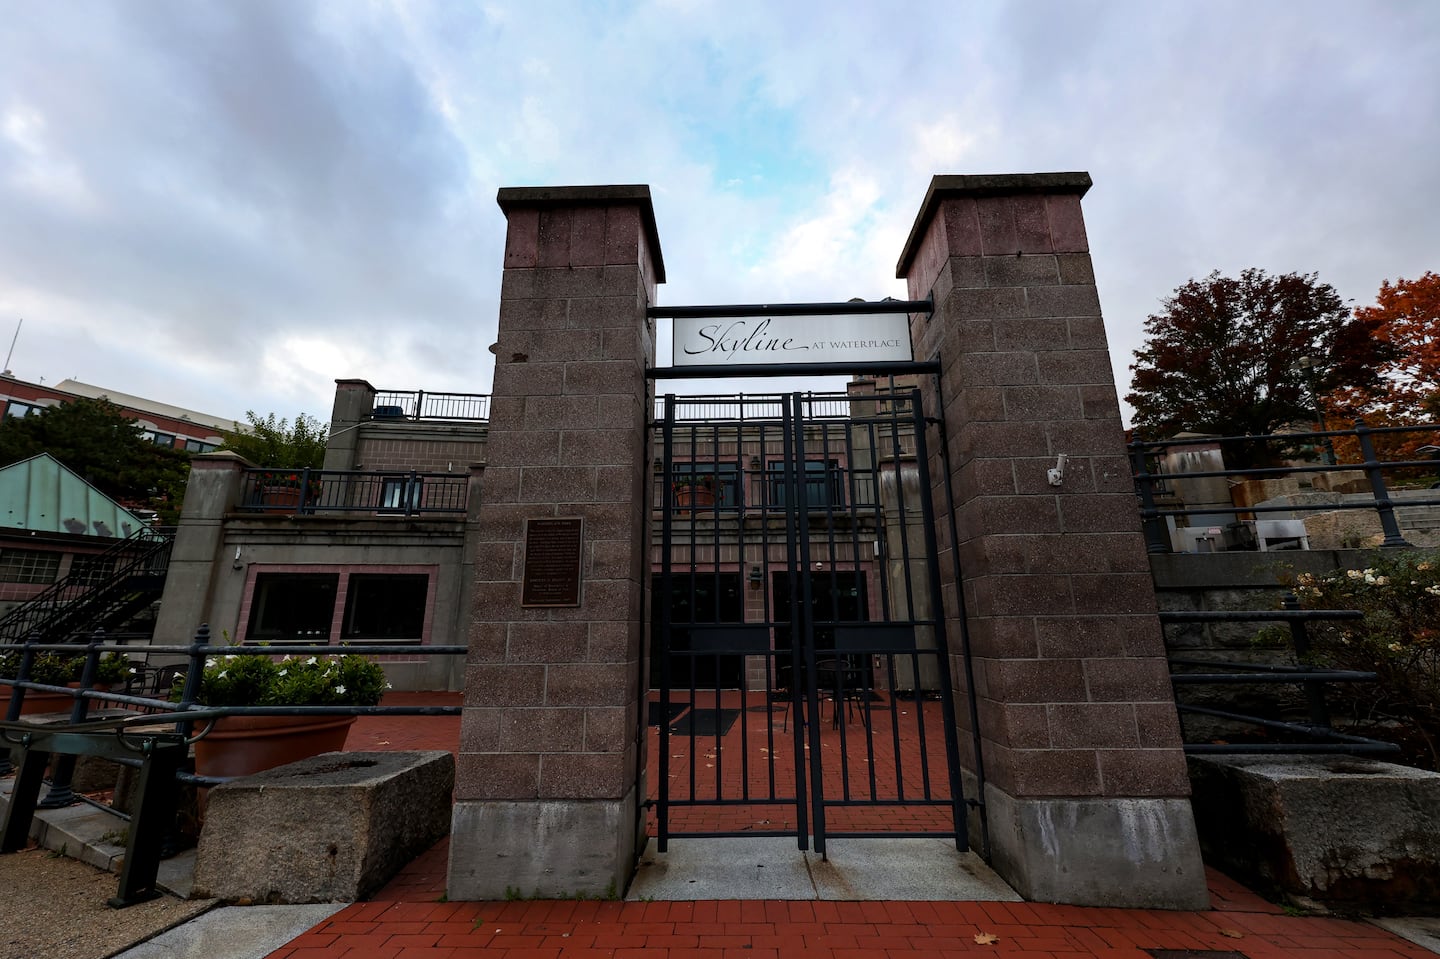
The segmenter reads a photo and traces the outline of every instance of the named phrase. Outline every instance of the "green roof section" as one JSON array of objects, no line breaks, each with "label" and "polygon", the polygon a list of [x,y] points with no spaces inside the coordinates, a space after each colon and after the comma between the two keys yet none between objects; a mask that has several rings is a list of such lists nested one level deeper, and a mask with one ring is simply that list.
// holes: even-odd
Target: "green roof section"
[{"label": "green roof section", "polygon": [[98,537],[125,538],[146,524],[47,453],[43,453],[0,469],[0,527],[50,533],[63,533]]}]

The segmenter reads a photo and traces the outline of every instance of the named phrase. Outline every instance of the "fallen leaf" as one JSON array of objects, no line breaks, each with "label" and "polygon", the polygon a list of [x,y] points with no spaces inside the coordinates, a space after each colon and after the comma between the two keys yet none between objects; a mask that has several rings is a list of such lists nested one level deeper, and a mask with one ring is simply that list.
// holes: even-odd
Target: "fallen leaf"
[{"label": "fallen leaf", "polygon": [[1219,930],[1220,935],[1234,939],[1239,939],[1243,938],[1243,933],[1235,929],[1223,928]]},{"label": "fallen leaf", "polygon": [[977,944],[988,945],[997,943],[1001,940],[999,936],[988,932],[984,932],[974,935],[974,940]]}]

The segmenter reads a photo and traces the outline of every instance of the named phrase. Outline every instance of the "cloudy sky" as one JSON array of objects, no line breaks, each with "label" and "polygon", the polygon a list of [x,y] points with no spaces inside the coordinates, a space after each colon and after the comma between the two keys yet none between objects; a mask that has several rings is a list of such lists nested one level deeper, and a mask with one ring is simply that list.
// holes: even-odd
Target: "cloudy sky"
[{"label": "cloudy sky", "polygon": [[1096,184],[1083,203],[1121,394],[1145,318],[1176,285],[1214,270],[1313,271],[1358,305],[1372,302],[1380,281],[1440,268],[1440,3],[1305,0],[1222,2],[848,2],[653,0],[647,2],[190,0],[8,0],[0,43],[0,348],[25,320],[9,366],[19,378],[53,383],[67,377],[219,415],[308,412],[328,421],[335,377],[364,377],[380,388],[488,392],[505,222],[493,199],[499,186],[643,182],[651,187],[668,276],[661,303],[769,302],[905,296],[893,268],[932,174],[1089,170]]}]

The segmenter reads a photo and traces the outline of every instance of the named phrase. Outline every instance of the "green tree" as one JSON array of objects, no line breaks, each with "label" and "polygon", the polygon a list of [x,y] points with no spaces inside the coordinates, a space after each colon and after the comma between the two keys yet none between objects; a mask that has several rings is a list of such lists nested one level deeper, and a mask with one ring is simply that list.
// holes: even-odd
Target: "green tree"
[{"label": "green tree", "polygon": [[82,398],[66,404],[44,408],[40,413],[0,420],[0,467],[46,452],[88,481],[100,491],[123,504],[157,510],[163,521],[174,521],[189,472],[189,455],[182,451],[159,446],[145,439],[140,425],[107,400]]},{"label": "green tree", "polygon": [[328,439],[328,428],[317,419],[303,414],[298,414],[293,423],[272,413],[262,419],[253,411],[247,411],[248,429],[239,429],[226,432],[219,449],[233,451],[260,467],[284,469],[322,468]]},{"label": "green tree", "polygon": [[1373,383],[1388,346],[1375,338],[1373,325],[1352,317],[1334,289],[1311,274],[1270,275],[1253,267],[1234,279],[1215,271],[1203,280],[1189,280],[1163,301],[1163,309],[1145,320],[1146,344],[1134,354],[1132,390],[1125,398],[1135,409],[1134,427],[1143,438],[1162,438],[1183,431],[1231,435],[1266,434],[1288,424],[1315,422],[1315,399],[1338,388]]}]

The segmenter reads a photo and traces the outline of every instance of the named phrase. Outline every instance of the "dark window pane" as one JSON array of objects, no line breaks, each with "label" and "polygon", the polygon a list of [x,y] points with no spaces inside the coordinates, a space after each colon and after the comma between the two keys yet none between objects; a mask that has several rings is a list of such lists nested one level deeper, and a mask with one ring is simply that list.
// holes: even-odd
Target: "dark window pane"
[{"label": "dark window pane", "polygon": [[430,576],[423,574],[352,574],[349,579],[345,616],[342,631],[342,639],[409,640],[422,640]]},{"label": "dark window pane", "polygon": [[251,643],[267,642],[328,643],[330,638],[330,629],[338,583],[338,573],[261,573],[257,574],[246,640]]},{"label": "dark window pane", "polygon": [[0,581],[6,582],[31,584],[50,583],[56,579],[61,558],[60,554],[33,550],[15,549],[0,550]]}]

